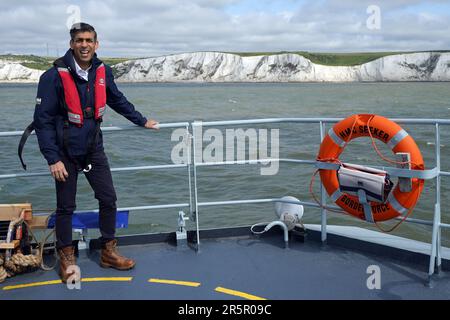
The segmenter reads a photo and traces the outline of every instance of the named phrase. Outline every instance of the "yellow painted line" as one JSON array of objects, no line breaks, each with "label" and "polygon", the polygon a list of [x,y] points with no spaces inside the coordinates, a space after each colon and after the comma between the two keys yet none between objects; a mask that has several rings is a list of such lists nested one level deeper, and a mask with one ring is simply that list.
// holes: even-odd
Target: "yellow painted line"
[{"label": "yellow painted line", "polygon": [[244,298],[250,300],[267,300],[267,299],[253,295],[249,294],[239,291],[229,289],[221,287],[217,287],[216,289],[215,287],[215,291],[227,294]]},{"label": "yellow painted line", "polygon": [[41,286],[57,284],[61,284],[63,282],[60,280],[52,280],[50,281],[38,282],[26,284],[16,285],[10,286],[6,286],[1,290],[10,290],[24,288],[30,287]]},{"label": "yellow painted line", "polygon": [[157,283],[169,284],[186,286],[197,287],[201,285],[201,283],[197,282],[180,281],[163,279],[158,279],[152,278],[148,280],[148,282]]},{"label": "yellow painted line", "polygon": [[[7,286],[3,287],[2,290],[11,290],[25,288],[31,287],[42,286],[57,284],[62,284],[62,280],[51,280],[49,281],[39,282],[24,284],[19,285]],[[130,281],[134,278],[130,277],[99,277],[97,278],[83,278],[82,277],[81,282],[91,282],[110,281]]]},{"label": "yellow painted line", "polygon": [[99,277],[95,278],[83,278],[82,277],[81,282],[91,282],[110,281],[132,281],[133,277]]}]

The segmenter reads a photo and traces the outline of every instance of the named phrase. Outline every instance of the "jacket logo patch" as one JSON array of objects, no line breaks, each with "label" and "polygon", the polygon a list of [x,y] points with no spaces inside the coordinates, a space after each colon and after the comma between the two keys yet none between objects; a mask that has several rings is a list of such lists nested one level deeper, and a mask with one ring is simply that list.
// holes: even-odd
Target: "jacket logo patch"
[{"label": "jacket logo patch", "polygon": [[36,104],[39,105],[41,104],[41,98],[37,97],[36,100]]}]

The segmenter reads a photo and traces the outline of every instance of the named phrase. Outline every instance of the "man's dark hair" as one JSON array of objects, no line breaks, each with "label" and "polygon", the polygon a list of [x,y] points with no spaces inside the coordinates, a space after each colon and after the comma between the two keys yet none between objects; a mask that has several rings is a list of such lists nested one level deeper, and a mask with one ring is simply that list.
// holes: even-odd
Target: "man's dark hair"
[{"label": "man's dark hair", "polygon": [[93,26],[90,25],[86,23],[80,22],[72,25],[70,32],[71,40],[73,41],[77,33],[82,32],[94,32],[95,36],[94,35],[94,40],[97,40],[97,34]]}]

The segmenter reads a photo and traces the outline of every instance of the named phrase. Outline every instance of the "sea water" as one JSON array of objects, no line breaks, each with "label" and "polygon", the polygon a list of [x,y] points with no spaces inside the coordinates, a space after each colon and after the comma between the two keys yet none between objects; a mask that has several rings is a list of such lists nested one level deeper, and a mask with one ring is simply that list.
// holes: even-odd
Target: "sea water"
[{"label": "sea water", "polygon": [[[450,118],[450,92],[448,83],[233,83],[226,84],[179,83],[120,83],[118,87],[143,115],[157,120],[161,123],[268,118],[326,117],[343,118],[356,113],[374,113],[390,118]],[[261,165],[232,165],[197,168],[198,202],[275,198],[290,195],[304,201],[313,202],[310,192],[311,178],[315,170],[310,164],[280,163],[275,175],[261,175]],[[176,203],[189,203],[188,173],[186,168],[118,172],[113,174],[119,208]],[[104,133],[105,149],[112,167],[172,164],[171,151],[180,141],[171,141],[175,128],[164,128],[157,132],[150,130],[138,130]],[[217,127],[225,138],[225,129],[279,130],[279,158],[315,160],[320,144],[319,124],[276,123],[260,125],[241,125]],[[2,117],[0,131],[21,131],[32,121],[35,104],[37,84],[0,84],[0,105]],[[54,183],[50,175],[40,177],[0,180],[0,203],[31,202],[36,211],[53,212],[56,204]],[[275,219],[274,204],[254,204],[200,207],[198,212],[200,228],[241,226]],[[119,234],[131,234],[173,231],[177,228],[178,208],[130,211],[129,229],[119,230]],[[422,125],[401,125],[415,140],[421,150],[427,168],[435,167],[435,127]],[[381,160],[373,149],[368,138],[353,140],[343,154],[343,160],[364,165],[391,165]],[[17,147],[20,137],[0,137],[0,174],[23,173],[17,155]],[[425,181],[425,188],[411,217],[432,221],[435,201],[435,180]],[[25,148],[24,156],[30,172],[44,172],[49,170],[39,151],[35,136],[31,136]],[[431,227],[410,223],[404,223],[392,233],[427,242],[431,241]],[[96,209],[98,205],[85,178],[80,175],[77,197],[77,210]],[[450,172],[450,126],[440,126],[442,171]],[[377,230],[375,226],[352,217],[329,212],[328,223],[351,225]],[[442,177],[441,196],[443,222],[450,223],[450,210],[447,205],[450,199],[450,177]],[[102,127],[130,125],[127,120],[108,107]],[[304,223],[320,223],[320,209],[305,208]],[[442,236],[444,245],[450,246],[450,231],[443,229]],[[393,158],[391,151],[379,141],[378,146],[385,156]],[[313,180],[313,190],[318,198],[320,179]],[[188,230],[195,227],[194,221],[187,221]],[[383,224],[386,229],[394,223]],[[202,143],[205,148],[211,140]]]}]

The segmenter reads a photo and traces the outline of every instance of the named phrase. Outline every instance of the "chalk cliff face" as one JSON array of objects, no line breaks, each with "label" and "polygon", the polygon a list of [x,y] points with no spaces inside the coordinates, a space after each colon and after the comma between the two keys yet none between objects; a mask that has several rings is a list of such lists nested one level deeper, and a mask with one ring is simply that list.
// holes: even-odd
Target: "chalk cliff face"
[{"label": "chalk cliff face", "polygon": [[132,60],[113,66],[118,81],[163,82],[167,81],[232,82],[343,82],[370,81],[450,81],[450,53],[423,53],[403,54],[388,56],[362,65],[347,67],[337,67],[314,64],[309,60],[297,54],[284,54],[265,56],[241,57],[237,55],[215,52],[196,52],[136,60]]},{"label": "chalk cliff face", "polygon": [[[242,57],[237,55],[217,52],[195,52],[128,61],[113,66],[114,73],[118,81],[127,82],[180,82],[185,81],[208,82],[347,82],[370,81],[450,81],[450,53],[441,53],[431,52],[393,55],[384,57],[362,65],[347,67],[338,67],[315,64],[302,56],[295,54],[284,54],[264,56]],[[44,71],[27,68],[21,65],[20,61],[0,60],[0,82],[37,82]]]},{"label": "chalk cliff face", "polygon": [[39,78],[44,71],[32,69],[23,66],[18,62],[14,62],[0,59],[0,82],[38,82]]}]

